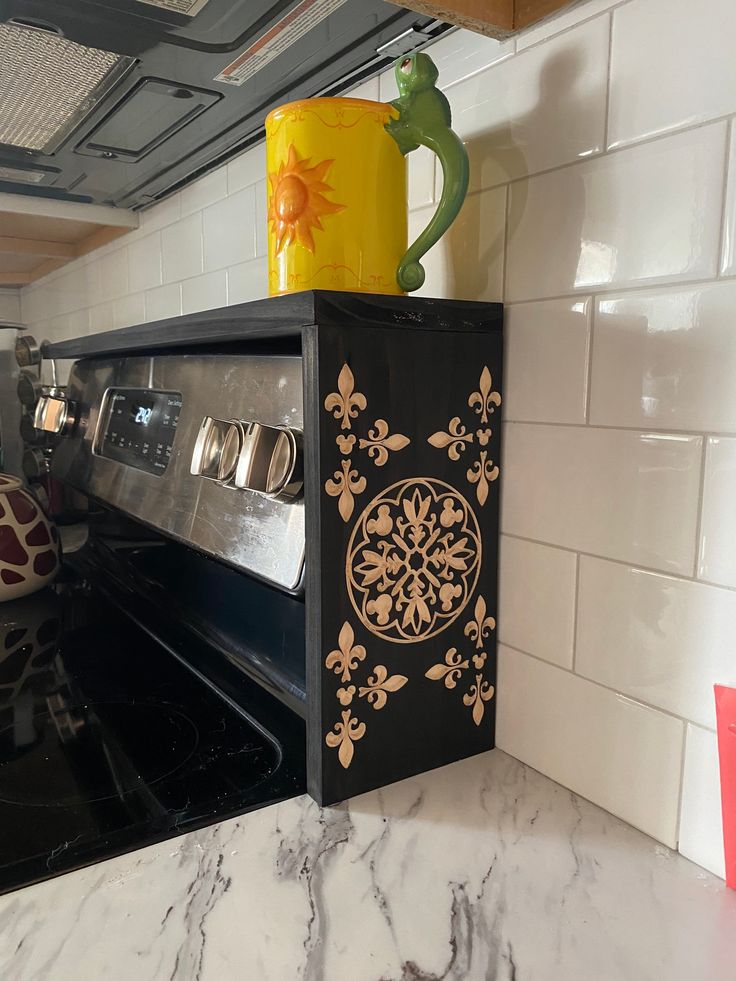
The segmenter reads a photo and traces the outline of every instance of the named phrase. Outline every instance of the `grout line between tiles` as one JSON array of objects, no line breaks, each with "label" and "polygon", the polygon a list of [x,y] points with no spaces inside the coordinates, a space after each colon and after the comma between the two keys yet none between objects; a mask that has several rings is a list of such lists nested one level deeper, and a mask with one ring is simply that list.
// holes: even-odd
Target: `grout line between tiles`
[{"label": "grout line between tiles", "polygon": [[612,77],[613,35],[614,28],[613,15],[613,11],[609,10],[607,13],[609,28],[606,77],[606,94],[604,110],[604,131],[603,146],[607,151],[609,144],[610,116]]},{"label": "grout line between tiles", "polygon": [[[531,658],[535,661],[562,672],[575,679],[584,681],[602,690],[606,691],[640,706],[658,713],[681,723],[685,729],[690,720],[658,705],[644,700],[601,682],[586,675],[580,674],[555,662],[550,661],[531,652],[508,643],[499,637],[498,644],[516,653]],[[706,728],[701,724],[700,728]]]},{"label": "grout line between tiles", "polygon": [[504,305],[509,306],[532,303],[539,303],[557,300],[575,300],[579,301],[587,296],[591,296],[595,299],[611,299],[621,294],[626,295],[644,293],[653,295],[661,292],[665,289],[669,289],[673,292],[698,287],[713,285],[734,280],[734,276],[721,277],[714,275],[707,277],[688,279],[676,279],[646,280],[632,285],[626,284],[619,285],[611,284],[589,285],[584,289],[569,291],[557,294],[523,298],[515,300],[506,300]]},{"label": "grout line between tiles", "polygon": [[502,302],[507,293],[507,278],[509,247],[509,239],[510,217],[512,189],[508,184],[505,188],[504,217],[503,248],[502,279],[502,293],[501,298]]},{"label": "grout line between tiles", "polygon": [[571,668],[573,673],[577,673],[577,649],[578,627],[580,587],[581,559],[580,553],[576,553],[575,564],[575,583],[573,613],[572,663]]},{"label": "grout line between tiles", "polygon": [[736,593],[736,587],[690,576],[686,574],[652,566],[646,566],[633,559],[629,560],[616,558],[603,554],[575,548],[554,542],[537,539],[511,532],[501,529],[501,535],[506,537],[584,557],[591,558],[643,572],[674,579],[680,581]]},{"label": "grout line between tiles", "polygon": [[727,207],[728,201],[729,179],[729,172],[731,164],[731,145],[734,128],[734,122],[732,117],[728,124],[726,132],[726,140],[724,162],[724,172],[722,188],[722,200],[718,255],[718,277],[722,278],[725,259],[725,248]]},{"label": "grout line between tiles", "polygon": [[707,458],[708,439],[705,436],[701,449],[701,455],[697,506],[696,517],[695,540],[695,545],[693,567],[693,577],[697,578],[700,561],[702,526],[703,522],[704,498]]},{"label": "grout line between tiles", "polygon": [[[582,16],[577,20],[559,31],[548,34],[536,41],[517,50],[516,54],[520,54],[538,47],[547,42],[560,37],[574,30],[581,25],[589,23],[597,18],[612,15],[615,10],[633,1],[634,0],[613,0],[609,7],[586,16]],[[572,11],[564,8],[556,15],[561,17]],[[527,29],[531,32],[539,28],[541,24],[536,24]],[[548,19],[549,24],[554,22],[555,17]],[[584,4],[581,8],[581,14],[584,14]]]},{"label": "grout line between tiles", "polygon": [[585,423],[575,422],[562,422],[528,419],[512,419],[504,418],[503,425],[526,426],[553,427],[586,431],[596,430],[630,432],[639,433],[645,436],[674,436],[680,438],[698,437],[704,439],[710,436],[729,437],[736,437],[736,430],[718,430],[714,428],[704,429],[687,429],[683,427],[671,427],[667,428],[641,425],[631,426],[616,424],[597,423],[589,425]]},{"label": "grout line between tiles", "polygon": [[592,381],[595,331],[597,303],[595,297],[591,296],[586,299],[590,306],[588,316],[588,337],[586,347],[586,373],[584,398],[585,396],[584,418],[586,426],[590,424],[590,412],[592,396]]},{"label": "grout line between tiles", "polygon": [[682,809],[684,793],[684,786],[685,766],[687,743],[687,733],[688,725],[687,721],[683,720],[684,724],[681,739],[681,753],[679,783],[678,801],[677,803],[675,837],[676,847],[679,852],[680,845],[680,836],[682,817]]}]

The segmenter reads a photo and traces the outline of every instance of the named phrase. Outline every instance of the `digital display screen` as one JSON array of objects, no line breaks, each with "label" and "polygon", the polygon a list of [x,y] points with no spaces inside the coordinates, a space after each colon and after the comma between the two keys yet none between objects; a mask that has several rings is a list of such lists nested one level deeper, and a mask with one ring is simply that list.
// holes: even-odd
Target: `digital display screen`
[{"label": "digital display screen", "polygon": [[110,389],[107,394],[104,435],[97,450],[99,454],[153,474],[160,474],[165,471],[173,453],[175,436],[182,404],[182,393],[145,390],[121,389]]},{"label": "digital display screen", "polygon": [[153,415],[154,405],[153,403],[141,403],[143,404],[133,405],[131,412],[131,421],[138,425],[147,426],[150,422]]}]

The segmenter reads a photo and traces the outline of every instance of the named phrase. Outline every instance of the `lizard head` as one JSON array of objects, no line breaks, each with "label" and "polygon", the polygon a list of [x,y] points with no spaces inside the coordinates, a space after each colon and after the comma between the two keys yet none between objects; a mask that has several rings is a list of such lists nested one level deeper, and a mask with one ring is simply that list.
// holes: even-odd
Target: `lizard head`
[{"label": "lizard head", "polygon": [[429,56],[423,53],[409,55],[396,62],[395,73],[400,96],[404,96],[424,90],[433,88],[438,78],[438,70]]}]

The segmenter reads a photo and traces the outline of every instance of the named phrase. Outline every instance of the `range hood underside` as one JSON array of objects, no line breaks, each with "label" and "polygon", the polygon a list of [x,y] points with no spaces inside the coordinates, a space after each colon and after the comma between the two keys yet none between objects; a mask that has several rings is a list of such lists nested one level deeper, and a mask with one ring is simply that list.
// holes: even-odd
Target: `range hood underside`
[{"label": "range hood underside", "polygon": [[[271,109],[290,100],[340,92],[384,69],[408,50],[414,50],[448,30],[447,25],[380,0],[23,0],[0,0],[0,44],[6,57],[12,46],[19,67],[32,54],[35,73],[46,49],[50,71],[58,80],[64,60],[88,57],[99,73],[67,100],[65,91],[54,92],[57,130],[25,126],[16,119],[5,138],[22,144],[0,143],[0,191],[110,205],[137,210],[160,199],[262,139],[264,119]],[[6,72],[4,92],[25,92]],[[290,32],[298,39],[286,46]]]}]

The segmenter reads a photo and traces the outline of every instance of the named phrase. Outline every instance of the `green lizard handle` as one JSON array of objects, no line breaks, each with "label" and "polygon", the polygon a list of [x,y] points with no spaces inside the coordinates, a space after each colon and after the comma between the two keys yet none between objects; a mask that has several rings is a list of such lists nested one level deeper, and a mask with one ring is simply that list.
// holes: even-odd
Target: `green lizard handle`
[{"label": "green lizard handle", "polygon": [[399,116],[386,124],[386,130],[395,140],[402,154],[407,154],[422,144],[437,154],[443,169],[443,188],[440,202],[430,222],[402,258],[397,269],[397,281],[402,290],[409,292],[421,288],[425,278],[425,272],[420,260],[441,237],[456,218],[466,196],[469,177],[469,163],[464,145],[451,128],[451,112],[449,102],[443,93],[434,86],[438,76],[438,70],[428,55],[421,53],[405,57],[395,64],[395,73],[400,96],[390,104],[398,110]]}]

